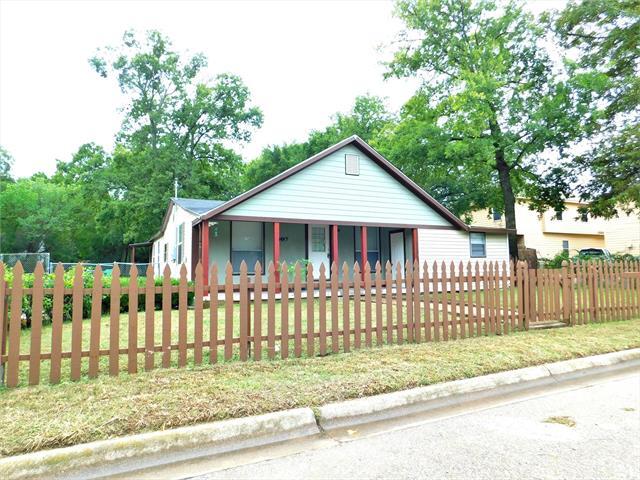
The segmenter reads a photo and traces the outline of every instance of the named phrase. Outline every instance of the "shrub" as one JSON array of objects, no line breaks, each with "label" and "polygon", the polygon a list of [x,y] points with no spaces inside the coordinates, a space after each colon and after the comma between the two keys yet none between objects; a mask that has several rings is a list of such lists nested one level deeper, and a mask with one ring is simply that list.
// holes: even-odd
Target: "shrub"
[{"label": "shrub", "polygon": [[553,269],[558,269],[562,267],[562,263],[566,261],[566,263],[570,261],[569,253],[565,251],[561,251],[552,258],[541,258],[539,261],[542,268]]},{"label": "shrub", "polygon": [[[32,314],[32,295],[24,295],[22,301],[22,327],[30,327]],[[120,277],[121,290],[120,305],[120,313],[128,312],[129,298],[127,290],[130,284],[130,277]],[[53,312],[53,295],[47,293],[43,298],[43,324],[51,324]],[[63,321],[71,321],[73,305],[72,295],[66,293],[63,304]],[[86,267],[83,271],[83,288],[92,288],[94,281],[94,270]],[[90,295],[82,295],[82,310],[84,318],[89,318],[91,310],[92,300]],[[63,279],[65,288],[73,288],[75,270],[71,269],[64,273]],[[55,274],[43,274],[43,288],[54,288]],[[23,288],[33,288],[34,274],[26,272],[23,276]],[[108,312],[110,307],[111,295],[104,294],[101,301],[102,305],[102,312]],[[13,284],[13,269],[6,269],[5,278],[10,288]],[[112,275],[104,275],[102,283],[104,288],[111,288]],[[162,306],[162,294],[156,294],[154,299],[155,309],[160,310]],[[171,303],[173,309],[178,308],[179,296],[177,292],[172,294]],[[139,295],[138,304],[138,311],[144,310],[145,302],[144,295]],[[188,304],[192,305],[195,296],[194,292],[188,292],[187,296]],[[146,282],[146,277],[138,277],[138,286],[144,286]],[[155,277],[154,286],[162,286],[162,277]],[[179,279],[171,279],[171,285],[179,285]],[[193,281],[188,283],[193,286]]]}]

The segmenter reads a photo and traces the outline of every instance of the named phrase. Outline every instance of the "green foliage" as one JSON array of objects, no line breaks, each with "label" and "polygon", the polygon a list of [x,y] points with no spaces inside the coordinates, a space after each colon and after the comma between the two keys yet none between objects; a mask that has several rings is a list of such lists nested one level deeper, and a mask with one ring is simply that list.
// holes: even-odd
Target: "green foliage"
[{"label": "green foliage", "polygon": [[0,245],[3,252],[27,252],[49,251],[56,252],[57,259],[61,261],[73,261],[84,258],[90,258],[93,254],[91,228],[93,224],[93,213],[88,205],[84,203],[79,193],[79,187],[71,184],[63,185],[53,183],[42,175],[36,175],[29,179],[20,179],[12,183],[7,183],[0,193]]},{"label": "green foliage", "polygon": [[2,182],[12,181],[11,170],[14,160],[10,153],[4,148],[0,145],[0,185],[2,185]]},{"label": "green foliage", "polygon": [[[22,327],[30,327],[32,315],[32,295],[24,295],[22,303]],[[130,284],[130,277],[120,277],[121,290],[120,303],[120,313],[127,312],[129,307],[129,296],[127,290]],[[53,295],[47,294],[43,296],[43,325],[51,323],[53,316]],[[73,299],[72,295],[65,295],[63,305],[63,322],[71,321],[72,317]],[[85,268],[82,275],[84,288],[92,288],[94,284],[94,270],[90,268]],[[82,306],[83,318],[90,318],[92,301],[91,295],[83,295],[82,300]],[[63,279],[65,288],[72,288],[74,283],[75,269],[69,269],[64,272]],[[43,275],[43,288],[53,288],[56,276],[52,273]],[[23,288],[33,288],[34,274],[26,272],[23,276]],[[105,293],[102,297],[101,304],[103,313],[109,313],[111,295]],[[102,281],[103,288],[107,289],[111,288],[113,278],[109,275],[103,275]],[[10,288],[13,284],[13,272],[10,268],[5,270],[5,278]],[[162,294],[156,294],[154,298],[155,309],[159,311],[162,307]],[[173,309],[178,308],[179,301],[178,292],[171,294],[171,304]],[[143,311],[145,306],[145,295],[139,295],[138,302],[138,311]],[[143,288],[146,284],[146,277],[138,277],[137,285]],[[191,305],[195,296],[194,292],[188,292],[187,296],[188,304]],[[158,276],[154,280],[154,286],[162,286],[163,278]],[[175,286],[179,285],[179,279],[171,279],[171,284]],[[193,286],[193,282],[188,282],[188,285]]]},{"label": "green foliage", "polygon": [[291,167],[305,159],[307,150],[306,145],[294,143],[289,145],[285,144],[281,146],[274,145],[263,149],[259,157],[250,162],[246,167],[243,177],[243,185],[246,190],[250,189],[266,181]]},{"label": "green foliage", "polygon": [[545,20],[555,31],[560,42],[565,48],[574,50],[577,61],[571,63],[571,72],[574,78],[583,80],[579,87],[594,93],[593,104],[604,105],[604,113],[598,129],[592,137],[592,146],[587,152],[569,156],[564,166],[566,178],[588,177],[589,181],[584,184],[577,184],[576,193],[591,205],[582,209],[594,215],[609,218],[617,215],[620,210],[627,212],[640,207],[640,161],[638,157],[640,108],[640,3],[636,0],[584,0],[569,2],[565,9],[545,16]]},{"label": "green foliage", "polygon": [[580,211],[589,212],[595,216],[610,218],[616,216],[621,212],[630,213],[640,208],[640,126],[636,124],[625,128],[618,134],[603,141],[587,153],[573,158],[571,163],[570,169],[580,174],[585,173],[589,175],[588,180],[577,187],[577,191],[581,198],[590,202],[587,207],[583,207]]},{"label": "green foliage", "polygon": [[[400,123],[389,140],[394,143],[394,134],[399,135],[401,144],[421,143],[431,150],[427,155],[421,148],[410,156],[396,155],[401,167],[423,174],[422,184],[438,182],[428,178],[430,167],[435,165],[436,179],[451,173],[466,186],[476,185],[484,190],[471,199],[456,202],[456,188],[450,186],[450,205],[457,205],[456,212],[483,207],[490,202],[497,208],[505,211],[506,227],[516,228],[514,204],[516,194],[540,191],[544,188],[553,188],[563,193],[569,188],[566,184],[541,184],[539,167],[542,154],[550,148],[562,149],[581,136],[597,115],[591,111],[591,92],[577,89],[575,84],[554,73],[549,55],[540,47],[546,32],[514,1],[498,6],[493,0],[399,0],[396,5],[396,14],[407,25],[399,40],[399,47],[388,67],[387,75],[399,77],[417,76],[423,80],[422,86],[401,114]],[[514,256],[517,252],[515,234],[510,234],[510,251]],[[547,195],[548,199],[557,199],[561,195]]]},{"label": "green foliage", "polygon": [[565,251],[561,251],[551,258],[543,258],[539,259],[539,263],[542,268],[553,269],[558,269],[562,267],[564,262],[570,262],[571,258],[569,252]]},{"label": "green foliage", "polygon": [[307,140],[302,143],[285,144],[281,146],[272,146],[265,148],[259,156],[247,165],[243,179],[244,189],[250,189],[323,150],[353,135],[357,135],[366,141],[374,143],[377,136],[389,125],[393,118],[386,108],[383,100],[377,97],[365,95],[356,97],[352,111],[345,113],[336,113],[333,117],[332,123],[323,130],[315,130],[311,132]]},{"label": "green foliage", "polygon": [[396,125],[391,125],[376,138],[376,145],[381,153],[412,179],[455,214],[462,217],[475,210],[493,207],[503,211],[503,203],[493,169],[485,159],[491,152],[487,150],[487,146],[478,142],[450,142],[444,131],[436,125],[437,119],[433,111],[428,106],[428,98],[423,94],[416,94],[403,108],[400,121]]},{"label": "green foliage", "polygon": [[582,253],[578,253],[574,255],[570,255],[570,253],[565,251],[561,251],[551,258],[543,258],[539,259],[541,268],[557,269],[562,267],[563,262],[574,262],[603,261],[609,262],[614,261],[636,261],[640,260],[640,256],[636,256],[629,254],[613,254],[605,259],[600,255],[593,255]]},{"label": "green foliage", "polygon": [[223,73],[208,81],[201,81],[207,65],[206,57],[199,54],[184,59],[173,49],[168,39],[152,30],[142,39],[130,31],[125,34],[120,47],[102,49],[89,61],[92,67],[102,78],[114,77],[124,96],[124,120],[113,152],[108,152],[93,143],[82,145],[68,162],[58,161],[56,172],[51,179],[41,174],[13,184],[4,179],[11,163],[6,151],[0,150],[1,251],[27,252],[48,251],[56,261],[111,261],[124,259],[127,243],[148,240],[160,227],[169,199],[174,194],[174,183],[179,183],[179,196],[226,199],[240,193],[243,164],[240,156],[228,147],[229,142],[241,143],[250,140],[251,133],[262,124],[262,112],[251,104],[249,90],[237,76]]},{"label": "green foliage", "polygon": [[287,272],[290,278],[294,277],[296,269],[296,265],[299,264],[301,269],[301,280],[305,280],[307,275],[308,267],[311,262],[307,259],[299,259],[287,265]]},{"label": "green foliage", "polygon": [[156,31],[149,31],[143,40],[132,32],[125,32],[121,47],[101,50],[89,61],[97,73],[106,78],[114,76],[127,99],[124,122],[118,136],[119,144],[109,160],[109,172],[110,192],[120,203],[118,214],[124,225],[123,240],[127,242],[146,240],[158,230],[169,198],[173,193],[175,181],[179,184],[179,196],[226,199],[239,193],[239,180],[243,165],[240,157],[224,145],[226,141],[245,142],[250,140],[252,131],[262,124],[262,114],[258,108],[250,105],[250,92],[238,76],[220,73],[212,82],[199,82],[208,62],[201,53],[184,60],[173,50],[169,40]]}]

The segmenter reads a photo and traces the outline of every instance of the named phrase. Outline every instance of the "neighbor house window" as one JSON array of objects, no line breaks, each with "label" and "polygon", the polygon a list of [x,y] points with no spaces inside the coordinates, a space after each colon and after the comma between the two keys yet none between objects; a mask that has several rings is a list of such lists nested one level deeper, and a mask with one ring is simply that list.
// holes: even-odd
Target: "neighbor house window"
[{"label": "neighbor house window", "polygon": [[177,225],[176,234],[176,263],[179,264],[183,263],[184,247],[184,223]]},{"label": "neighbor house window", "polygon": [[166,263],[167,263],[168,259],[168,245],[166,242],[163,246],[163,262]]},{"label": "neighbor house window", "polygon": [[562,243],[562,248],[563,252],[568,254],[569,252],[569,241],[567,240],[563,240]]},{"label": "neighbor house window", "polygon": [[584,212],[580,214],[580,220],[583,222],[588,222],[588,214],[585,212]]},{"label": "neighbor house window", "polygon": [[470,235],[470,242],[471,258],[482,258],[486,257],[486,237],[485,233],[481,233],[472,232]]},{"label": "neighbor house window", "polygon": [[240,272],[240,265],[243,260],[246,262],[249,273],[253,273],[255,264],[258,261],[264,264],[263,229],[263,224],[259,222],[244,222],[233,222],[231,225],[231,260],[233,268],[233,272],[236,274]]},{"label": "neighbor house window", "polygon": [[495,209],[492,209],[492,216],[494,221],[498,221],[502,219],[502,214],[499,210]]},{"label": "neighbor house window", "polygon": [[[371,270],[374,271],[376,263],[380,259],[379,244],[379,229],[376,227],[369,227],[367,230],[367,261],[369,262]],[[359,227],[355,227],[355,258],[360,264],[362,259],[361,250],[361,230]],[[364,268],[363,264],[360,268]]]}]

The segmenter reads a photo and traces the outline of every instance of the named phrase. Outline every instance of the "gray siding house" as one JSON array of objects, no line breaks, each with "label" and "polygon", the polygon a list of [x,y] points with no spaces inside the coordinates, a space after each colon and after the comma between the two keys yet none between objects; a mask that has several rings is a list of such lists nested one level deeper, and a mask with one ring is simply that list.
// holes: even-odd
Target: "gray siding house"
[{"label": "gray siding house", "polygon": [[250,190],[228,201],[171,198],[161,231],[152,240],[152,262],[158,275],[168,262],[174,276],[178,277],[181,264],[185,264],[192,278],[198,261],[203,263],[206,277],[212,264],[217,263],[219,270],[219,281],[223,281],[225,264],[232,262],[234,273],[239,273],[240,264],[244,259],[252,273],[256,260],[267,266],[269,262],[308,260],[313,263],[315,277],[322,262],[329,268],[331,262],[363,263],[369,261],[373,269],[376,261],[397,263],[417,259],[421,262],[446,261],[509,260],[506,229],[469,227],[407,177],[359,137],[355,136],[344,140]]}]

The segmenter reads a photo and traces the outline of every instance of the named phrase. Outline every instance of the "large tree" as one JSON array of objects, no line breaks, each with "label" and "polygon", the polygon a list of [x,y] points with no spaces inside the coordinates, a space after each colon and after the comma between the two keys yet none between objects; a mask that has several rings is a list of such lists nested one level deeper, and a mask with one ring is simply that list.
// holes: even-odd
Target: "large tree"
[{"label": "large tree", "polygon": [[208,198],[228,198],[238,193],[240,176],[243,166],[240,157],[229,148],[230,143],[241,143],[250,140],[252,131],[262,124],[262,114],[257,107],[251,106],[249,90],[237,75],[221,74],[210,80],[203,79],[207,62],[203,55],[197,54],[185,60],[173,49],[168,39],[156,31],[151,31],[142,39],[132,32],[126,32],[120,47],[100,50],[90,61],[97,73],[104,77],[114,76],[121,90],[126,96],[123,125],[117,138],[118,144],[110,162],[113,195],[127,203],[123,213],[126,226],[123,240],[128,242],[146,239],[159,228],[163,212],[176,184],[180,196],[196,196]]},{"label": "large tree", "polygon": [[[516,194],[548,187],[539,183],[541,155],[552,149],[563,149],[578,139],[593,116],[589,108],[591,91],[577,89],[571,80],[564,80],[557,73],[543,45],[545,31],[519,4],[512,2],[499,6],[492,0],[400,0],[396,6],[396,14],[407,25],[399,39],[393,60],[388,65],[388,75],[400,77],[419,76],[424,81],[413,102],[427,112],[423,117],[430,119],[428,135],[420,140],[436,150],[446,152],[452,148],[462,151],[454,160],[460,163],[452,174],[462,177],[470,173],[476,182],[491,183],[498,186],[509,234],[509,248],[512,256],[517,256],[515,205]],[[546,195],[550,199],[558,200],[561,195]],[[446,144],[461,144],[457,147],[442,146]],[[442,155],[443,162],[449,161],[449,156]],[[414,161],[424,161],[418,156]]]},{"label": "large tree", "polygon": [[0,193],[0,252],[51,252],[55,261],[67,261],[90,260],[94,250],[92,237],[93,213],[77,194],[77,187],[53,183],[44,174],[37,174],[28,179],[20,179],[5,186]]},{"label": "large tree", "polygon": [[605,106],[602,122],[587,150],[577,155],[568,155],[566,170],[575,176],[587,177],[587,181],[576,183],[576,190],[583,200],[589,201],[588,211],[598,216],[610,217],[616,215],[620,209],[628,211],[640,207],[640,162],[638,155],[640,132],[640,4],[637,0],[583,0],[569,2],[563,11],[546,16],[563,46],[573,52],[576,59],[571,65],[572,74],[592,77],[591,85],[598,85],[594,101]]},{"label": "large tree", "polygon": [[9,152],[4,148],[0,145],[0,189],[1,187],[1,182],[6,181],[12,181],[11,169],[14,162],[13,158]]}]

